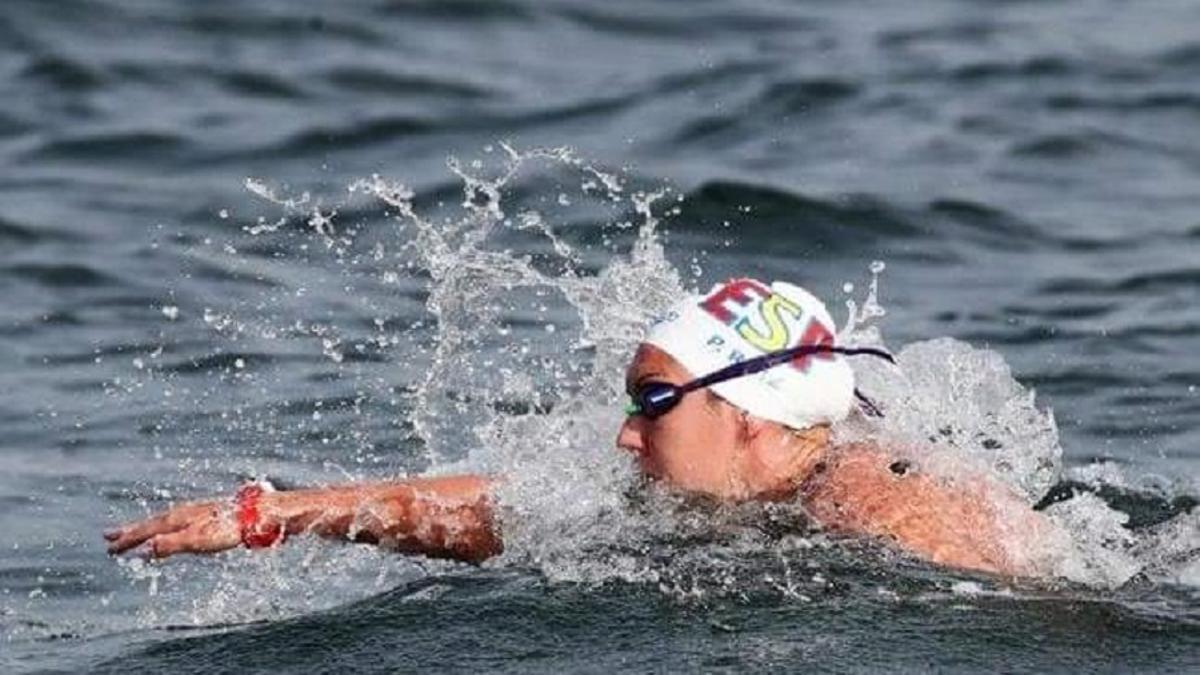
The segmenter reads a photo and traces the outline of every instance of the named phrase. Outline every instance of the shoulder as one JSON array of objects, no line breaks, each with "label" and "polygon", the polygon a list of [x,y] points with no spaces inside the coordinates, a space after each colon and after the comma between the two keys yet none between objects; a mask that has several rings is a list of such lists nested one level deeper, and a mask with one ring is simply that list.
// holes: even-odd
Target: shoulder
[{"label": "shoulder", "polygon": [[806,488],[814,490],[829,489],[839,486],[846,487],[852,484],[867,484],[879,482],[888,486],[902,479],[912,477],[917,473],[914,461],[899,454],[874,445],[862,443],[833,447],[818,464],[806,484]]},{"label": "shoulder", "polygon": [[814,468],[813,472],[803,484],[801,492],[814,516],[824,521],[856,520],[867,512],[877,510],[883,502],[895,499],[900,482],[913,477],[913,463],[877,446],[865,444],[855,444],[832,448]]},{"label": "shoulder", "polygon": [[1037,530],[1037,515],[994,482],[977,476],[947,484],[899,453],[868,445],[841,446],[830,453],[823,471],[810,477],[803,489],[806,510],[821,524],[832,529],[875,535],[891,541],[916,554],[942,564],[988,571],[1027,573],[1031,567],[1019,553],[1024,535]]}]

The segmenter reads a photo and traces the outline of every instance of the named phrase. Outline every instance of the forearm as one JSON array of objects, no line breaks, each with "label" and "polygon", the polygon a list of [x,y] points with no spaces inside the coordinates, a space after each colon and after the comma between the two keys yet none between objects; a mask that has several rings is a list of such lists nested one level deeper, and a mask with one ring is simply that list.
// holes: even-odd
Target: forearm
[{"label": "forearm", "polygon": [[478,562],[499,553],[502,547],[490,498],[490,480],[479,475],[358,484],[272,493],[264,505],[264,513],[281,521],[289,534],[310,532],[326,537],[378,544],[406,552]]}]

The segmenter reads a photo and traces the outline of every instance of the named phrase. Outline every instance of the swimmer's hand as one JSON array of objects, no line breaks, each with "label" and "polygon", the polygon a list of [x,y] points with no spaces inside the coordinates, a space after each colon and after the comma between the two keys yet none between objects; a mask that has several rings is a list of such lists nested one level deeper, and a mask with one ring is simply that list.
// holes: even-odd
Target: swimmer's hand
[{"label": "swimmer's hand", "polygon": [[180,553],[216,553],[242,545],[240,531],[235,519],[231,502],[206,501],[178,505],[150,518],[125,524],[104,532],[104,538],[109,542],[107,549],[110,554],[119,554],[145,544],[143,555],[149,558],[162,558]]}]

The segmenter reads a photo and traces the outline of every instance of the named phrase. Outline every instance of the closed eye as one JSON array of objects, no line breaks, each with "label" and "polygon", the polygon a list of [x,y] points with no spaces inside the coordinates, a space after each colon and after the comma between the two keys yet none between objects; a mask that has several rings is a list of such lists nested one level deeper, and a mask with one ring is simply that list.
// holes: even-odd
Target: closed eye
[{"label": "closed eye", "polygon": [[646,384],[650,383],[659,384],[660,380],[651,382],[654,378],[666,378],[665,373],[654,371],[643,373],[633,380],[627,380],[625,390],[626,394],[632,397],[636,396],[637,392],[643,388]]},{"label": "closed eye", "polygon": [[668,389],[676,387],[675,385],[669,382],[661,380],[647,380],[638,383],[634,388],[632,392],[629,392],[631,397],[636,397],[641,395],[648,390],[656,388],[664,388]]}]

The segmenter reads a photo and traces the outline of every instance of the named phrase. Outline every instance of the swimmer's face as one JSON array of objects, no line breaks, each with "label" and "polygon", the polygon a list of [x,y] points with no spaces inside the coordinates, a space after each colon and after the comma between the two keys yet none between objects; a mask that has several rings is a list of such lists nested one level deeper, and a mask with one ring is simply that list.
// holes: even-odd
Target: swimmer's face
[{"label": "swimmer's face", "polygon": [[[655,419],[637,414],[627,418],[618,435],[617,446],[635,453],[642,469],[649,475],[686,490],[718,496],[732,496],[740,492],[737,457],[742,444],[739,410],[706,389],[686,394],[671,411]],[[695,376],[662,350],[642,343],[627,371],[626,388],[628,393],[649,382],[685,383]]]}]

